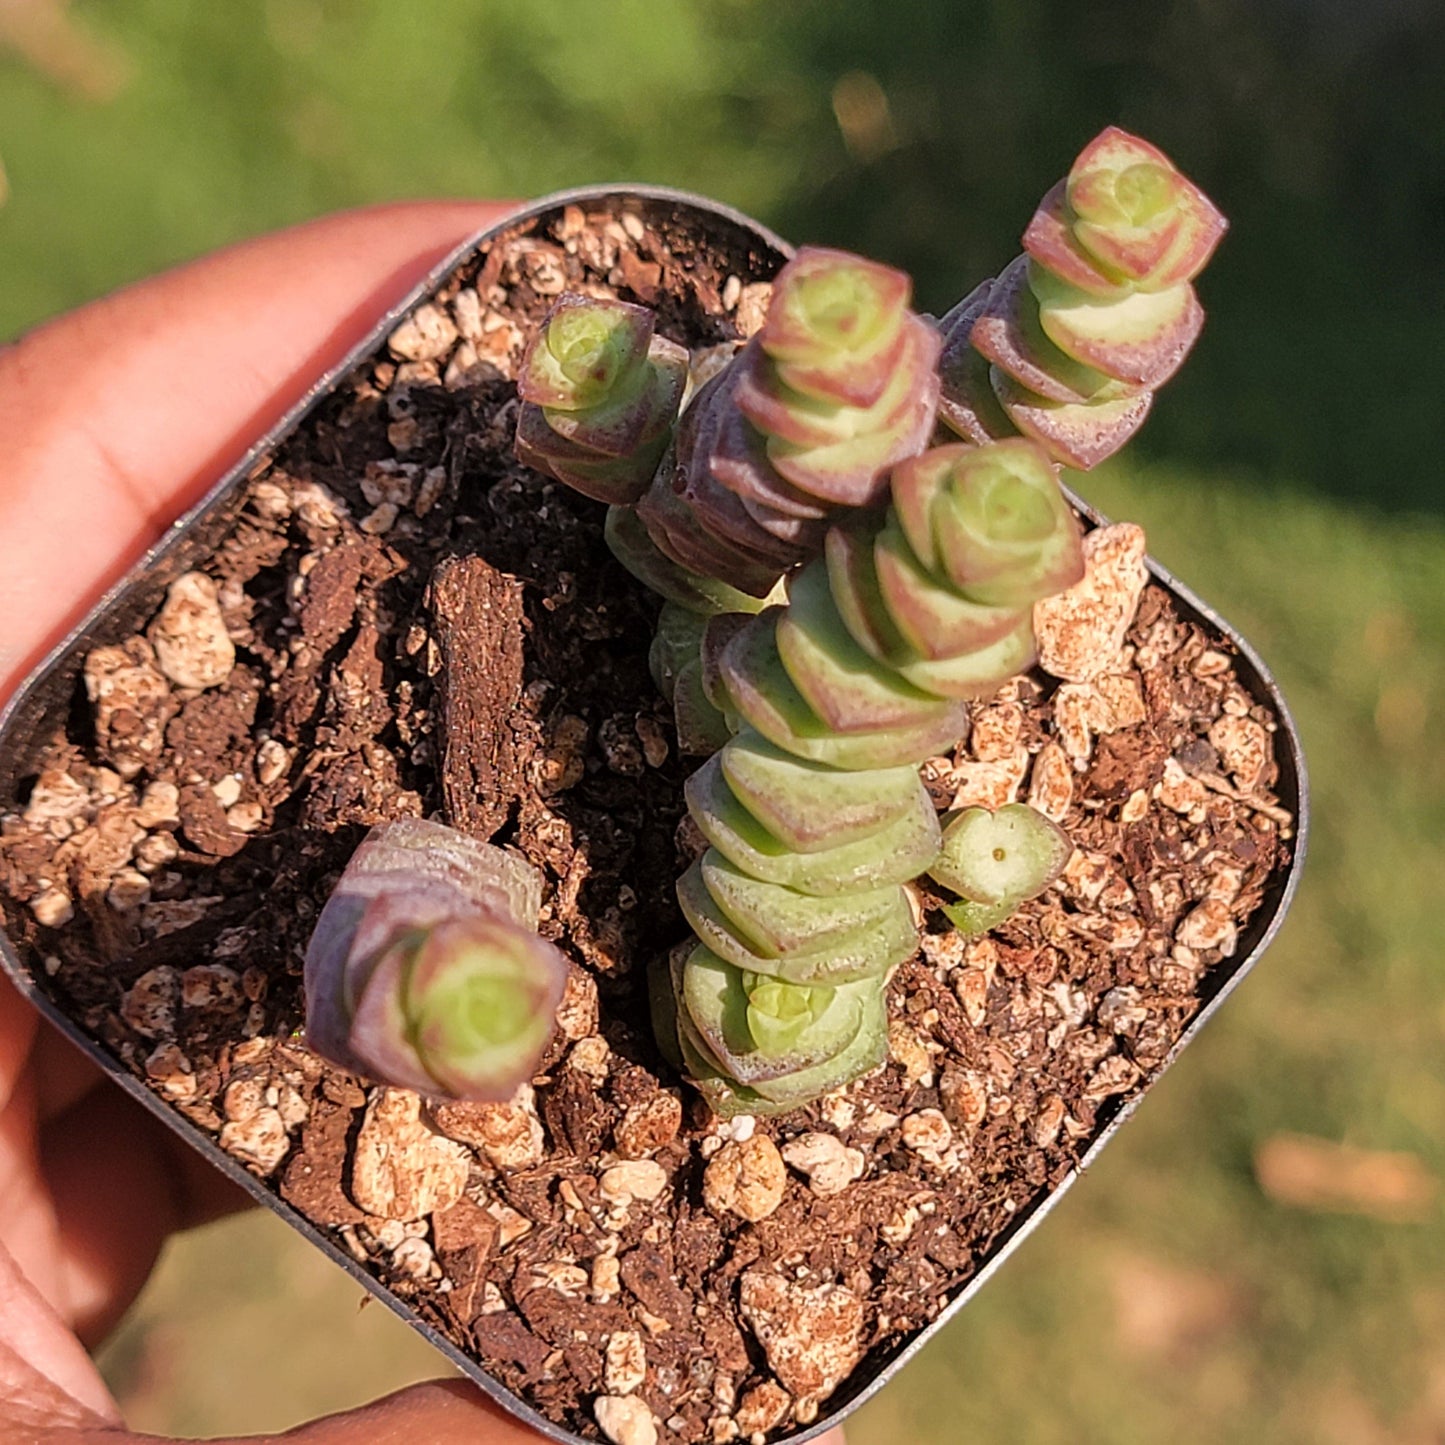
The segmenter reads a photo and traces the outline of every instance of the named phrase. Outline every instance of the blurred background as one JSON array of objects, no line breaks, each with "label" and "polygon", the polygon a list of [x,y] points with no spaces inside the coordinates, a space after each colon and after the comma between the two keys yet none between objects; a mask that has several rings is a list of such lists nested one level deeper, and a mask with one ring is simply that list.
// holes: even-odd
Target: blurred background
[{"label": "blurred background", "polygon": [[[1129,459],[1080,484],[1104,511],[1143,522],[1156,555],[1242,627],[1276,669],[1298,715],[1314,770],[1312,863],[1290,924],[1257,973],[1168,1076],[1106,1156],[967,1312],[851,1428],[854,1445],[906,1441],[1025,1445],[1154,1445],[1166,1439],[1258,1445],[1436,1445],[1445,1440],[1445,975],[1438,901],[1445,873],[1445,492],[1445,343],[1445,11],[1436,0],[921,0],[889,7],[823,0],[611,0],[224,0],[0,0],[0,339],[119,284],[228,241],[345,205],[417,195],[529,196],[561,186],[625,177],[692,187],[739,205],[794,239],[847,245],[912,270],[922,306],[940,311],[1010,259],[1035,200],[1103,124],[1117,121],[1160,145],[1223,206],[1234,227],[1200,287],[1211,318],[1194,360],[1167,389]],[[279,1428],[437,1371],[439,1360],[277,1222],[251,1216],[179,1240],[103,1360],[136,1428],[203,1435]]]}]

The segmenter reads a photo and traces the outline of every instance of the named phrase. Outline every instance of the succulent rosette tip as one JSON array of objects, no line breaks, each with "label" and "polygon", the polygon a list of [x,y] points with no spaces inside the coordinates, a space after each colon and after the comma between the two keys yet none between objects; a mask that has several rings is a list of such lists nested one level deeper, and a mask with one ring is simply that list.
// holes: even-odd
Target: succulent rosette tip
[{"label": "succulent rosette tip", "polygon": [[956,433],[975,444],[1016,434],[1030,436],[1057,462],[1087,470],[1120,449],[1148,417],[1154,391],[1175,373],[1196,341],[1205,315],[1190,282],[1205,267],[1227,226],[1214,204],[1155,146],[1112,126],[1082,150],[1066,178],[1048,192],[1023,234],[1024,254],[944,317],[940,415]]},{"label": "succulent rosette tip", "polygon": [[320,915],[306,953],[306,1045],[335,1064],[378,1081],[437,1097],[483,1100],[507,1100],[532,1073],[547,1046],[566,981],[568,965],[558,950],[535,933],[541,883],[534,870],[517,857],[436,823],[407,818],[374,828],[352,857]]},{"label": "succulent rosette tip", "polygon": [[522,462],[594,499],[610,503],[632,503],[642,494],[667,446],[685,388],[688,366],[688,350],[654,333],[655,319],[650,309],[615,300],[564,293],[554,305],[523,353],[517,381],[521,400],[515,449]]}]

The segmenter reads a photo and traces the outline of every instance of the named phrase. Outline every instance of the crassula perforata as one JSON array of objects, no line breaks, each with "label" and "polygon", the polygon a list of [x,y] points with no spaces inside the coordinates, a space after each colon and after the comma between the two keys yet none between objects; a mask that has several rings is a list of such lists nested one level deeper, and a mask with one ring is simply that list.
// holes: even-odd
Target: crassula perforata
[{"label": "crassula perforata", "polygon": [[431,1096],[483,1100],[506,1100],[530,1077],[551,1035],[568,968],[561,953],[535,933],[542,884],[535,870],[516,856],[439,824],[413,818],[374,827],[350,860],[318,919],[305,960],[306,1044],[315,1052],[354,1073]]},{"label": "crassula perforata", "polygon": [[1154,146],[1111,126],[1084,149],[1065,178],[1046,195],[1023,235],[1024,252],[994,280],[983,283],[944,317],[942,420],[961,437],[976,443],[1021,433],[1036,439],[1056,462],[1086,470],[1116,452],[1145,421],[1155,389],[1175,373],[1197,338],[1204,316],[1190,281],[1205,267],[1227,224],[1208,198]]},{"label": "crassula perforata", "polygon": [[[686,787],[689,814],[708,846],[678,882],[678,900],[699,941],[654,970],[658,1041],[722,1114],[789,1110],[872,1069],[887,1053],[886,985],[919,938],[907,885],[926,871],[962,899],[948,910],[962,932],[984,931],[1048,885],[1070,855],[1066,834],[1022,804],[939,821],[918,764],[954,746],[968,728],[969,706],[1035,662],[1032,605],[1083,578],[1079,525],[1058,484],[1058,465],[1090,466],[1118,449],[1145,419],[1155,389],[1183,362],[1203,318],[1191,285],[1225,228],[1217,210],[1156,148],[1112,128],[1088,146],[1027,228],[1024,255],[935,324],[912,313],[907,277],[847,253],[805,248],[779,273],[763,327],[695,392],[638,504],[610,507],[606,537],[617,558],[665,600],[651,654],[653,676],[674,707],[680,751],[708,758]],[[939,419],[961,440],[928,448]]]},{"label": "crassula perforata", "polygon": [[[683,414],[674,441],[635,510],[615,505],[609,513],[606,538],[628,570],[667,599],[653,660],[653,676],[675,708],[680,750],[700,755],[712,751],[728,736],[720,715],[701,689],[699,645],[709,615],[755,611],[778,595],[779,579],[821,550],[830,517],[876,501],[886,486],[888,467],[923,447],[936,424],[938,332],[909,309],[911,282],[903,273],[842,251],[806,247],[777,275],[764,324],[731,361],[704,383]],[[528,459],[519,429],[519,456]]]},{"label": "crassula perforata", "polygon": [[686,349],[654,333],[654,314],[646,308],[614,300],[564,294],[553,307],[523,354],[518,379],[521,400],[516,439],[517,455],[530,466],[599,501],[632,502],[644,491],[667,445],[683,394],[689,362]]}]

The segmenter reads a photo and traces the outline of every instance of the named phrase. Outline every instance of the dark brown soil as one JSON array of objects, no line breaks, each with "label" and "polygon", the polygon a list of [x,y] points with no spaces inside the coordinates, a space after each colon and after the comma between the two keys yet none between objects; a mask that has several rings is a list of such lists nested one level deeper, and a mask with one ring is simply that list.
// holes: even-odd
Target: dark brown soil
[{"label": "dark brown soil", "polygon": [[[1,801],[0,880],[11,935],[55,999],[151,1086],[540,1411],[584,1435],[597,1435],[596,1398],[641,1397],[665,1442],[746,1438],[810,1418],[835,1377],[789,1355],[788,1340],[856,1327],[860,1351],[883,1351],[936,1316],[1002,1234],[1061,1179],[1119,1106],[1144,1088],[1209,992],[1290,846],[1266,739],[1275,720],[1239,687],[1227,649],[1149,587],[1103,695],[1075,690],[1093,730],[1060,726],[1055,682],[1038,673],[976,711],[971,740],[926,773],[940,804],[1028,795],[1059,814],[1080,849],[1064,879],[992,937],[965,944],[927,898],[925,946],[892,985],[892,1062],[871,1078],[786,1119],[719,1125],[659,1057],[647,1026],[646,965],[686,935],[672,887],[692,847],[670,718],[645,663],[657,605],[601,545],[602,508],[524,470],[510,456],[522,333],[564,286],[593,285],[660,307],[665,332],[695,347],[734,338],[756,313],[770,262],[727,229],[702,243],[661,208],[623,217],[569,209],[553,226],[515,234],[447,281],[424,320],[342,384],[250,479],[238,519],[201,570],[212,579],[237,659],[222,683],[202,689],[167,680],[143,631],[90,659],[91,687],[44,745],[24,796]],[[300,961],[320,902],[368,825],[406,814],[433,815],[523,853],[545,874],[544,929],[578,965],[560,1032],[528,1108],[416,1110],[318,1062],[301,1045]],[[782,1307],[739,1309],[743,1278],[788,1280]],[[729,1203],[718,1153],[772,1209]],[[415,1178],[377,1180],[376,1140],[415,1164]]]}]

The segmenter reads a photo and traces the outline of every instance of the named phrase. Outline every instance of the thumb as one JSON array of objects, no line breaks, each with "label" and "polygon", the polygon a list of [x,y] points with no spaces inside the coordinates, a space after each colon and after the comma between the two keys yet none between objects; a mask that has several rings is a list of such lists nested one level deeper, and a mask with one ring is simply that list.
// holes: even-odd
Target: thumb
[{"label": "thumb", "polygon": [[[115,1403],[81,1345],[4,1249],[0,1246],[0,1442],[23,1440],[46,1445],[168,1445],[153,1435],[139,1436],[123,1429]],[[274,1439],[298,1445],[419,1445],[538,1445],[538,1435],[517,1422],[475,1388],[458,1381],[441,1381],[411,1387],[356,1410],[318,1420]],[[260,1437],[248,1437],[252,1445],[261,1445]],[[228,1445],[242,1445],[235,1436]]]},{"label": "thumb", "polygon": [[[539,1445],[540,1436],[519,1423],[475,1388],[460,1381],[436,1381],[412,1386],[359,1409],[321,1419],[275,1438],[297,1445],[429,1445]],[[239,1439],[216,1445],[244,1445]],[[259,1445],[254,1437],[249,1437],[250,1445]]]},{"label": "thumb", "polygon": [[[418,1440],[430,1445],[539,1445],[540,1437],[512,1418],[474,1388],[460,1381],[439,1381],[410,1387],[361,1409],[321,1420],[280,1437],[293,1445],[414,1445]],[[835,1428],[814,1441],[812,1445],[846,1445],[842,1428]],[[245,1445],[240,1440],[216,1445]]]}]

